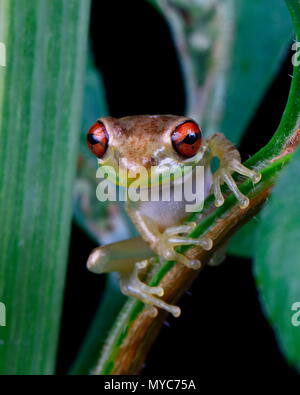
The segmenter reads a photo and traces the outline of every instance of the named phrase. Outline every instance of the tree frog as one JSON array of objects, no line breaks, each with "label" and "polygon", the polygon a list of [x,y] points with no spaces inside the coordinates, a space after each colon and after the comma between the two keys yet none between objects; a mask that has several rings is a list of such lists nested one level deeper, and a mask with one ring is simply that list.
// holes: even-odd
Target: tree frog
[{"label": "tree frog", "polygon": [[[101,118],[88,130],[87,143],[90,150],[98,159],[99,165],[111,165],[116,171],[125,170],[134,170],[142,165],[148,173],[153,165],[163,174],[165,169],[182,167],[188,164],[192,166],[201,165],[205,169],[203,173],[205,189],[205,197],[212,191],[215,197],[215,206],[221,206],[224,201],[220,186],[225,182],[237,199],[240,207],[245,208],[249,205],[248,198],[240,192],[231,174],[235,172],[251,179],[254,184],[260,181],[260,174],[243,166],[238,150],[221,134],[217,133],[208,139],[203,139],[201,129],[195,121],[184,116],[166,115],[139,115],[120,118],[106,117]],[[152,287],[144,283],[140,278],[151,257],[156,255],[167,260],[173,260],[195,270],[200,268],[201,264],[198,260],[191,260],[176,251],[176,246],[187,245],[198,245],[207,250],[212,249],[212,240],[205,238],[193,239],[187,236],[195,228],[195,223],[183,223],[186,217],[185,202],[178,202],[171,198],[170,201],[126,201],[126,207],[128,214],[142,237],[128,240],[96,248],[89,257],[87,265],[89,270],[96,273],[120,272],[120,289],[124,294],[135,298],[145,303],[154,315],[157,314],[157,307],[172,313],[176,317],[180,315],[180,308],[167,303],[161,299],[165,290],[159,286]],[[219,168],[212,174],[210,164],[213,157],[219,158]]]}]

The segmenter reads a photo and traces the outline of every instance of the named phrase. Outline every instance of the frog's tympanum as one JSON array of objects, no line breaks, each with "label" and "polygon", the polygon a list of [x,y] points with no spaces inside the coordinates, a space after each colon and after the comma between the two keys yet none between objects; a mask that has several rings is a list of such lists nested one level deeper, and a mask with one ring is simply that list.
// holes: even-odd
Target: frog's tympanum
[{"label": "frog's tympanum", "polygon": [[[205,190],[206,197],[212,191],[215,197],[215,206],[221,206],[224,201],[220,186],[225,182],[237,199],[240,207],[245,208],[249,203],[248,198],[240,192],[232,176],[233,171],[250,178],[254,184],[260,181],[260,175],[242,165],[239,152],[223,135],[218,133],[207,139],[202,139],[202,133],[196,122],[189,118],[171,115],[149,115],[145,116],[131,116],[118,119],[110,117],[101,118],[90,129],[87,136],[87,142],[91,151],[98,159],[99,165],[111,165],[117,172],[133,170],[143,166],[148,173],[154,165],[163,178],[164,169],[175,169],[187,165],[193,169],[197,166],[204,166]],[[212,240],[204,237],[197,239],[189,238],[188,234],[194,229],[195,223],[183,222],[188,215],[185,201],[176,201],[171,197],[169,201],[127,201],[126,206],[128,214],[142,237],[120,242],[97,248],[91,254],[88,260],[88,269],[96,273],[119,272],[121,289],[124,294],[137,298],[149,306],[149,311],[153,314],[157,313],[156,306],[177,316],[181,313],[179,307],[168,304],[160,298],[165,291],[159,286],[153,287],[145,284],[139,278],[151,258],[157,255],[163,259],[172,260],[193,269],[200,269],[201,263],[197,260],[191,260],[176,251],[176,246],[187,245],[197,245],[207,250],[212,249]],[[219,167],[215,173],[211,175],[210,164],[213,157],[219,158]]]}]

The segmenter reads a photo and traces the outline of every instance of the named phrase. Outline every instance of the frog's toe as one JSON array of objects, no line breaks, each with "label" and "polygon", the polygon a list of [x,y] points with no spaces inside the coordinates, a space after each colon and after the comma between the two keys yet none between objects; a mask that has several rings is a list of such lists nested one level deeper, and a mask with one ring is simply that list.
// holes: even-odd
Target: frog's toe
[{"label": "frog's toe", "polygon": [[205,250],[209,250],[212,248],[213,244],[212,240],[208,238],[203,237],[199,238],[193,238],[188,236],[188,233],[192,232],[196,228],[196,223],[192,222],[191,223],[167,228],[163,233],[162,242],[162,254],[165,258],[170,260],[174,260],[181,263],[190,268],[197,270],[201,268],[201,262],[198,260],[191,260],[182,254],[176,252],[175,249],[177,247],[187,245],[197,245],[201,247]]},{"label": "frog's toe", "polygon": [[231,175],[231,171],[226,168],[222,168],[217,170],[213,177],[213,190],[215,197],[215,205],[218,207],[224,203],[224,198],[220,186],[225,182],[230,190],[232,191],[239,203],[239,206],[244,209],[249,205],[249,200],[246,196],[242,194]]},{"label": "frog's toe", "polygon": [[[200,269],[202,265],[200,261],[195,259],[196,260],[191,260],[189,259],[184,255],[175,251],[174,245],[170,243],[166,244],[166,243],[162,246],[161,247],[162,249],[159,255],[163,256],[166,259],[171,261],[175,261],[184,265],[188,267],[189,268],[196,270]],[[190,239],[188,244],[192,245],[194,239]]]},{"label": "frog's toe", "polygon": [[229,165],[231,170],[251,179],[254,184],[258,183],[261,179],[261,174],[254,171],[246,167],[240,162],[236,159],[233,159],[230,163]]},{"label": "frog's toe", "polygon": [[205,238],[205,237],[197,239],[189,237],[174,236],[169,238],[168,241],[171,245],[176,247],[177,246],[192,245],[196,245],[201,246],[204,250],[208,251],[212,249],[213,244],[212,240],[209,238]]},{"label": "frog's toe", "polygon": [[160,297],[163,296],[164,292],[163,288],[159,286],[153,287],[146,284],[141,281],[138,277],[139,272],[146,267],[146,261],[142,261],[135,264],[135,268],[132,272],[125,274],[121,274],[120,279],[120,286],[121,290],[126,296],[130,296],[135,298],[141,301],[147,305],[149,313],[152,317],[157,315],[157,311],[156,307],[160,308],[171,313],[177,318],[181,312],[179,307],[172,305],[167,303],[153,295],[156,295]]},{"label": "frog's toe", "polygon": [[172,236],[178,234],[187,234],[193,231],[197,225],[196,222],[191,222],[183,225],[173,226],[166,228],[163,234],[165,236]]},{"label": "frog's toe", "polygon": [[173,247],[187,245],[198,245],[207,251],[211,249],[213,245],[213,243],[211,239],[203,237],[199,238],[194,238],[187,236],[182,235],[186,235],[194,230],[197,224],[194,222],[190,222],[192,223],[167,228],[163,233],[163,237],[168,244]]},{"label": "frog's toe", "polygon": [[236,172],[242,175],[251,179],[254,184],[258,183],[261,178],[261,174],[249,169],[243,165],[242,165],[240,161],[236,159],[232,159],[232,160],[228,162],[226,166],[223,166],[214,173],[213,178],[213,190],[215,197],[215,204],[217,207],[221,206],[224,202],[224,198],[222,194],[220,186],[225,182],[230,190],[231,190],[237,199],[241,208],[246,208],[249,204],[249,200],[246,196],[242,194],[237,185],[231,174],[234,172]]}]

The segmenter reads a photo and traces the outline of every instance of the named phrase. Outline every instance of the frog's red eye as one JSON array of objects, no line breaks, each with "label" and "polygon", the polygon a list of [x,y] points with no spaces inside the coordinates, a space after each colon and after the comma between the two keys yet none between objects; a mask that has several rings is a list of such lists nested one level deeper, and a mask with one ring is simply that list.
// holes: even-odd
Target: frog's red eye
[{"label": "frog's red eye", "polygon": [[101,158],[102,158],[106,151],[108,146],[108,140],[109,140],[107,132],[105,127],[103,123],[101,122],[96,122],[89,130],[87,136],[87,144],[90,150],[96,157]]},{"label": "frog's red eye", "polygon": [[201,131],[197,124],[193,121],[188,120],[178,125],[172,133],[171,137],[173,146],[176,152],[180,155],[186,158],[189,158],[195,155],[198,151],[201,145]]}]

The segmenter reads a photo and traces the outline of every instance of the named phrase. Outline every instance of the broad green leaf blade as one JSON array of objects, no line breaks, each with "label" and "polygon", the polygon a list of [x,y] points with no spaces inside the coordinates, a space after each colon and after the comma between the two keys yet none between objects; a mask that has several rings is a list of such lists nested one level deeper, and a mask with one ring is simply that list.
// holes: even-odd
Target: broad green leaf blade
[{"label": "broad green leaf blade", "polygon": [[0,40],[7,45],[7,68],[0,68],[0,219],[1,223],[0,250],[0,299],[7,307],[7,326],[0,328],[0,374],[52,374],[54,370],[69,238],[72,202],[72,188],[76,164],[82,102],[83,81],[89,13],[89,0],[0,0],[1,34]]},{"label": "broad green leaf blade", "polygon": [[300,226],[300,212],[299,208],[300,186],[298,181],[300,172],[300,150],[297,150],[294,158],[282,174],[267,205],[261,214],[261,221],[258,226],[255,248],[255,273],[258,286],[260,291],[263,307],[270,322],[273,327],[280,346],[288,361],[300,370],[300,328],[292,325],[292,315],[296,312],[292,310],[293,303],[300,302]]}]

